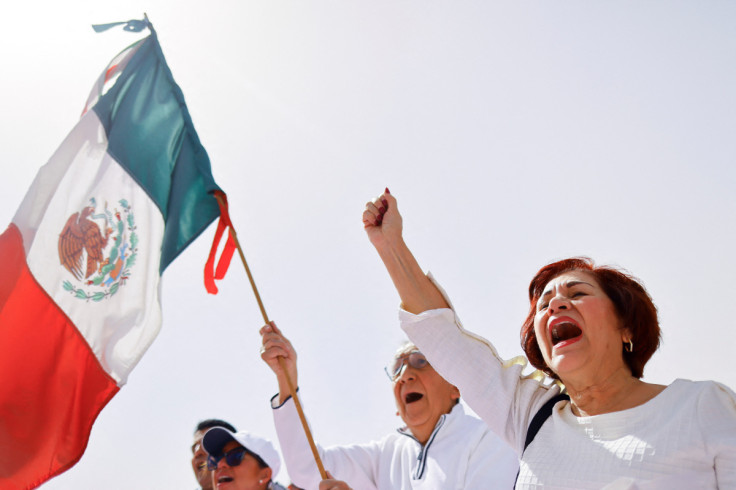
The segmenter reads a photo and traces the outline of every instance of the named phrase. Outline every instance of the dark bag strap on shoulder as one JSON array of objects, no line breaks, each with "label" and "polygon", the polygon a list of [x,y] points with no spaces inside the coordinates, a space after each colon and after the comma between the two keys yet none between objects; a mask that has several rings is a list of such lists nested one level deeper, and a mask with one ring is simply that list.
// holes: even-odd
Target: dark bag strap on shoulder
[{"label": "dark bag strap on shoulder", "polygon": [[544,404],[538,411],[532,419],[527,432],[524,447],[524,451],[533,440],[540,429],[547,419],[551,416],[554,405],[559,401],[564,400],[569,400],[569,396],[566,394],[558,394],[553,397]]},{"label": "dark bag strap on shoulder", "polygon": [[[554,405],[559,401],[564,400],[569,400],[569,395],[560,393],[548,400],[537,412],[530,423],[527,433],[522,454],[533,440],[545,421],[551,416]],[[517,479],[518,481],[519,472],[517,472]],[[513,487],[516,488],[516,483]]]}]

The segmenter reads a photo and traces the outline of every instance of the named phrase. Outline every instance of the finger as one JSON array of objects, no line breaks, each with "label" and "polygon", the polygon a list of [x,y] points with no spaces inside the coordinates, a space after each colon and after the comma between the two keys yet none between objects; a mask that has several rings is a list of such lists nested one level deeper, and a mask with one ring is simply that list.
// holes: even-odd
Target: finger
[{"label": "finger", "polygon": [[292,347],[288,344],[284,342],[279,339],[271,339],[263,343],[262,349],[262,353],[269,353],[269,355],[279,356],[280,355],[289,358],[294,357],[294,351]]},{"label": "finger", "polygon": [[272,368],[278,374],[281,370],[281,363],[280,359],[285,359],[284,355],[280,355],[275,351],[266,351],[261,354],[262,360]]},{"label": "finger", "polygon": [[276,324],[275,321],[270,321],[269,324],[274,332],[280,335],[283,335],[282,331],[280,329]]},{"label": "finger", "polygon": [[290,354],[289,350],[285,348],[284,344],[271,342],[273,343],[268,343],[264,344],[261,348],[261,352],[266,354],[276,356],[280,355],[286,357],[290,357]]},{"label": "finger", "polygon": [[[370,212],[374,216],[378,216],[382,214],[381,210],[382,206],[380,202],[377,201],[381,198],[377,198],[373,200],[366,203],[365,207],[365,211]],[[385,208],[383,210],[385,213]]]},{"label": "finger", "polygon": [[397,200],[389,191],[387,187],[385,191],[380,197],[381,201],[386,210],[392,209],[393,210],[397,210]]},{"label": "finger", "polygon": [[369,211],[373,218],[371,222],[370,219],[372,217],[364,214],[364,223],[367,218],[370,221],[369,224],[380,225],[387,210],[388,201],[384,199],[383,195],[381,195],[368,202],[366,205],[366,211]]},{"label": "finger", "polygon": [[379,224],[379,220],[378,217],[379,215],[367,209],[363,212],[363,221],[364,225],[369,226],[375,226]]},{"label": "finger", "polygon": [[377,208],[378,212],[376,217],[378,225],[380,225],[388,208],[388,202],[381,195],[372,200],[373,205]]},{"label": "finger", "polygon": [[277,340],[284,341],[286,340],[284,336],[271,330],[267,330],[269,331],[265,331],[261,334],[262,340],[262,342],[265,343],[271,340]]},{"label": "finger", "polygon": [[262,340],[262,344],[268,348],[269,345],[279,344],[283,345],[285,349],[289,350],[293,350],[293,348],[290,341],[279,332],[269,331],[265,331],[261,334]]},{"label": "finger", "polygon": [[280,356],[284,356],[284,351],[278,347],[265,345],[260,348],[260,352],[261,358],[265,361],[269,361],[274,359]]},{"label": "finger", "polygon": [[382,195],[375,198],[371,201],[373,205],[378,210],[378,214],[382,216],[386,211],[387,207],[387,202],[383,197],[383,195]]},{"label": "finger", "polygon": [[270,321],[270,322],[263,326],[261,328],[259,331],[261,335],[262,335],[267,332],[275,332],[279,334],[282,334],[281,330],[279,329],[274,321]]},{"label": "finger", "polygon": [[269,343],[278,344],[282,344],[289,349],[293,349],[291,342],[284,336],[279,332],[270,332],[262,334],[262,342],[264,345]]},{"label": "finger", "polygon": [[272,346],[284,344],[283,338],[273,333],[266,333],[262,335],[262,345],[267,349]]},{"label": "finger", "polygon": [[274,349],[278,349],[282,351],[288,351],[293,350],[289,344],[281,337],[274,334],[265,334],[262,338],[262,346],[264,351],[268,351]]}]

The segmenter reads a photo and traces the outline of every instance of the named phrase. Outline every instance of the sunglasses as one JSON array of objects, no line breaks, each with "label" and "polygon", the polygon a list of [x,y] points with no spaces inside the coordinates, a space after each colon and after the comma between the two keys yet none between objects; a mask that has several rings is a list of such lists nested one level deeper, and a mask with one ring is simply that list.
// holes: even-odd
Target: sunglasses
[{"label": "sunglasses", "polygon": [[395,359],[392,364],[384,368],[385,371],[391,381],[396,381],[401,375],[404,369],[404,366],[407,365],[414,369],[420,370],[430,365],[429,363],[424,355],[418,351],[413,351],[408,354],[403,355]]},{"label": "sunglasses", "polygon": [[222,454],[218,457],[211,455],[208,456],[207,461],[207,467],[210,471],[214,471],[217,467],[220,461],[224,458],[228,466],[233,467],[239,466],[248,452],[245,448],[239,447]]}]

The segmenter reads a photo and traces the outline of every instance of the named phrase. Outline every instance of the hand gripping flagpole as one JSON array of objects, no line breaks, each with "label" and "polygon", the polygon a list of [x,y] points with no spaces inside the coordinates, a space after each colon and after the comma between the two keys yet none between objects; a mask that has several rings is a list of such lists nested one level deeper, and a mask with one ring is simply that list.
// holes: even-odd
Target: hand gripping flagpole
[{"label": "hand gripping flagpole", "polygon": [[[205,284],[208,292],[213,293],[218,292],[213,280],[223,278],[231,260],[234,249],[238,250],[241,259],[265,323],[270,323],[259,293],[239,242],[233,225],[230,219],[226,195],[220,191],[215,191],[214,195],[220,207],[220,219],[216,232],[212,249],[205,270],[211,270],[214,265],[214,259],[216,246],[219,242],[225,229],[229,227],[229,235],[213,278],[205,274]],[[294,385],[286,368],[284,357],[278,356],[279,365],[284,373],[293,400],[322,479],[328,478],[310,430]]]}]

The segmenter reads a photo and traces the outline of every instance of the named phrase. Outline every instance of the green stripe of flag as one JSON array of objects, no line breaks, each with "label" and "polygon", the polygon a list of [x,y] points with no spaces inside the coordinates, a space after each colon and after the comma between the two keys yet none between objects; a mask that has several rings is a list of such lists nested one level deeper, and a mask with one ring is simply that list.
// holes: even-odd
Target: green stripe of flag
[{"label": "green stripe of flag", "polygon": [[219,188],[212,177],[210,160],[196,133],[181,90],[174,80],[170,70],[166,63],[154,30],[150,36],[146,38],[114,85],[97,103],[94,108],[106,131],[108,139],[108,152],[138,182],[160,209],[165,222],[165,228],[160,269],[161,273],[220,213],[212,193]]}]

